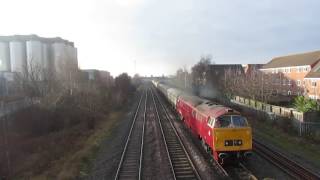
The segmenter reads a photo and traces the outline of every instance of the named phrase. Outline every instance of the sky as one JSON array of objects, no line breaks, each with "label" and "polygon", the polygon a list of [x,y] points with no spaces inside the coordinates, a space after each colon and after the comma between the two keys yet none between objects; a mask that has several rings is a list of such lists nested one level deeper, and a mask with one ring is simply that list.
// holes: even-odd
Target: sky
[{"label": "sky", "polygon": [[74,42],[78,50],[78,58],[80,69],[97,69],[110,71],[115,76],[123,72],[127,72],[131,75],[138,73],[142,75],[165,75],[174,74],[178,68],[184,67],[190,69],[203,55],[211,55],[214,62],[218,64],[231,64],[268,63],[273,57],[309,51],[320,50],[320,21],[319,0],[200,0],[66,0],[0,0],[0,35],[29,34],[35,34],[45,37],[54,37],[58,36]]}]

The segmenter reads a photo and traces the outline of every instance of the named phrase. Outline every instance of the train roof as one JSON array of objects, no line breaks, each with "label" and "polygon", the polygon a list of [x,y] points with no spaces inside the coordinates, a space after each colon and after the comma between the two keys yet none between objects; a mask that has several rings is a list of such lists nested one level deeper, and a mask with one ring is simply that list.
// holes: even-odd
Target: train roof
[{"label": "train roof", "polygon": [[218,117],[222,115],[229,114],[240,114],[240,113],[230,108],[210,101],[207,101],[197,106],[196,109],[202,113],[206,115],[210,116],[214,118]]},{"label": "train roof", "polygon": [[183,94],[181,93],[185,93],[184,92],[178,89],[174,88],[170,88],[166,91],[168,91],[168,93],[172,93],[178,95]]},{"label": "train roof", "polygon": [[185,93],[181,95],[180,98],[194,107],[195,107],[205,102],[207,100],[198,97],[196,96],[190,95]]},{"label": "train roof", "polygon": [[161,88],[169,89],[171,87],[166,84],[160,82],[159,84],[158,82],[158,86]]}]

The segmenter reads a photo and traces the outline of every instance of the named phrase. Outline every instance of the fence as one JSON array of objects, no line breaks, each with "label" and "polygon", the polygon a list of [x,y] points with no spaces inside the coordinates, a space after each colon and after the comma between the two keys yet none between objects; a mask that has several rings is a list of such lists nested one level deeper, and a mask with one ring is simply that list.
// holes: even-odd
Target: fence
[{"label": "fence", "polygon": [[279,106],[272,105],[250,99],[244,98],[239,96],[235,96],[231,101],[234,105],[235,104],[266,113],[270,118],[271,116],[272,118],[269,119],[276,119],[272,117],[276,117],[284,117],[288,118],[292,120],[291,122],[292,124],[296,129],[300,136],[302,135],[306,135],[316,133],[316,134],[320,133],[320,121],[319,114],[317,113],[311,112],[306,113],[300,112],[292,108],[288,108]]},{"label": "fence", "polygon": [[320,123],[314,122],[301,122],[300,125],[299,133],[300,137],[302,135],[312,135],[318,137],[320,137]]}]

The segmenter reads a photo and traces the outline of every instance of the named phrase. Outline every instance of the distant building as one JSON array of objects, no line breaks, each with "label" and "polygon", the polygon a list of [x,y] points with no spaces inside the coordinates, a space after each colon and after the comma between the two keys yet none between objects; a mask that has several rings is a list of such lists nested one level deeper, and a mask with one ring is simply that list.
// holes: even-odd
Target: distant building
[{"label": "distant building", "polygon": [[[318,66],[320,58],[320,51],[314,51],[310,52],[297,54],[279,57],[274,58],[260,69],[261,71],[270,75],[274,76],[273,80],[274,90],[277,94],[280,94],[288,96],[304,95],[308,95],[312,91],[317,87],[317,83],[311,83],[317,81],[315,78],[317,76],[319,68],[313,69]],[[316,96],[314,93],[312,96]],[[310,83],[311,85],[306,84]]]},{"label": "distant building", "polygon": [[64,68],[67,66],[78,70],[77,50],[74,46],[74,43],[60,38],[46,38],[40,37],[36,35],[15,35],[13,36],[0,36],[0,72],[11,72],[23,74],[27,73],[31,71],[37,71],[41,72],[40,79],[41,80],[45,79],[45,73],[54,73],[59,74],[62,68]]}]

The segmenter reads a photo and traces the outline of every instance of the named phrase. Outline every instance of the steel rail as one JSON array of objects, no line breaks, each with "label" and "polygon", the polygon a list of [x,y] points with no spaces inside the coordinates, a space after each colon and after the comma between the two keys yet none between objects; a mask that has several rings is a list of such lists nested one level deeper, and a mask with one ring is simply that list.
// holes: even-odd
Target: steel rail
[{"label": "steel rail", "polygon": [[173,166],[170,156],[169,152],[168,147],[164,133],[164,131],[162,125],[160,121],[162,121],[159,119],[161,119],[157,108],[156,103],[154,96],[154,93],[152,93],[152,96],[153,102],[156,112],[157,117],[161,132],[166,151],[170,166],[171,172],[172,170],[173,179],[176,180],[176,176],[175,175]]},{"label": "steel rail", "polygon": [[[120,178],[120,174],[123,166],[124,161],[126,157],[125,157],[128,151],[128,148],[130,140],[133,138],[132,135],[134,129],[136,124],[137,118],[141,108],[141,103],[144,96],[144,94],[143,92],[139,101],[137,108],[135,112],[134,118],[131,125],[130,130],[128,134],[124,148],[122,152],[121,158],[119,162],[119,164],[117,168],[116,174],[114,179],[117,180]],[[139,162],[139,180],[140,180],[141,176],[140,178],[141,173],[140,164],[142,162]],[[145,104],[146,106],[147,98],[147,91],[145,94]],[[141,149],[140,151],[140,155],[139,160],[141,159]],[[144,128],[144,123],[143,126]],[[142,138],[143,140],[143,135]],[[145,115],[144,116],[145,118]]]},{"label": "steel rail", "polygon": [[[170,157],[172,162],[175,175],[176,179],[196,179],[201,180],[201,178],[190,157],[175,127],[171,121],[173,121],[172,120],[167,110],[160,100],[160,99],[156,92],[156,98],[163,111],[165,119],[166,119],[169,124],[169,126],[167,126],[172,128],[170,129],[164,129],[167,130],[167,136],[171,134],[170,141],[167,137],[166,139],[167,143]],[[171,129],[174,132],[170,132]],[[190,167],[187,166],[189,165]]]},{"label": "steel rail", "polygon": [[311,171],[294,161],[290,159],[281,153],[254,139],[253,138],[254,151],[258,154],[272,163],[278,167],[293,178],[298,179],[304,179],[313,180],[320,179],[320,175],[315,173]]},{"label": "steel rail", "polygon": [[145,107],[144,114],[143,122],[142,135],[141,145],[140,154],[139,170],[139,180],[143,179],[141,178],[142,174],[141,172],[142,168],[143,154],[144,141],[145,127],[146,118],[147,108],[148,95],[148,91],[147,90],[146,95]]}]

